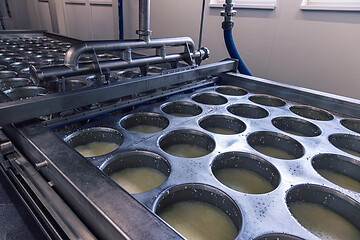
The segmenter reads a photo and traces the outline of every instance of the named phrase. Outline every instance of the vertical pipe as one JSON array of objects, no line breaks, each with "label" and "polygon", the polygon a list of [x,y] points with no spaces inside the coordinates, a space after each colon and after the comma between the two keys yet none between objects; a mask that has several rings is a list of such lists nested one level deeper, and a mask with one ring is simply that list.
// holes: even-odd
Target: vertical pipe
[{"label": "vertical pipe", "polygon": [[118,6],[119,22],[119,39],[122,40],[124,39],[123,32],[124,32],[123,25],[123,0],[118,0]]},{"label": "vertical pipe", "polygon": [[198,50],[202,49],[201,48],[202,40],[203,26],[205,11],[205,0],[203,0],[202,7],[201,19],[200,26],[199,39],[198,46]]},{"label": "vertical pipe", "polygon": [[150,0],[139,0],[139,29],[137,32],[138,36],[139,34],[139,39],[148,42],[150,39],[151,32],[150,29]]}]

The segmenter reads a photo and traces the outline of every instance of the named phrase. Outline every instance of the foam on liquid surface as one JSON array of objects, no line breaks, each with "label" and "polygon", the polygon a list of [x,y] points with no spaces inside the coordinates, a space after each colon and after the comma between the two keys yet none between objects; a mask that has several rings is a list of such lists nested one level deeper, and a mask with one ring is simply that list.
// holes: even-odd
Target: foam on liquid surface
[{"label": "foam on liquid surface", "polygon": [[195,145],[185,144],[173,144],[175,145],[171,145],[166,148],[165,151],[166,152],[172,155],[185,158],[195,158],[204,156],[210,153],[210,151]]},{"label": "foam on liquid surface", "polygon": [[111,174],[110,173],[110,177],[128,192],[131,194],[146,192],[155,188],[161,185],[166,179],[165,175],[159,171],[152,168],[143,167],[141,168],[129,168],[118,171]]},{"label": "foam on liquid surface", "polygon": [[127,129],[127,130],[132,132],[139,133],[153,133],[158,132],[162,130],[163,129],[157,126],[147,125],[137,125],[135,126]]},{"label": "foam on liquid surface", "polygon": [[163,210],[158,215],[186,238],[192,240],[226,240],[235,239],[237,232],[235,227],[230,218],[223,212],[215,207],[204,203],[192,201],[186,201],[173,204]]},{"label": "foam on liquid surface", "polygon": [[266,180],[262,177],[254,172],[243,169],[235,168],[225,168],[219,170],[214,173],[216,178],[225,185],[237,191],[254,194],[258,194],[270,192],[274,189],[272,185]]},{"label": "foam on liquid surface", "polygon": [[353,240],[360,239],[360,231],[352,224],[344,218],[338,214],[328,209],[323,206],[318,204],[299,202],[289,204],[289,207],[292,213],[299,222],[301,224],[311,232],[315,235],[321,239],[326,240]]},{"label": "foam on liquid surface", "polygon": [[255,149],[260,152],[268,156],[281,159],[294,159],[295,157],[287,152],[281,149],[273,147],[267,146],[254,146]]},{"label": "foam on liquid surface", "polygon": [[119,145],[115,143],[101,142],[93,142],[83,145],[76,146],[75,149],[76,150],[82,155],[85,157],[93,157],[103,155],[111,152],[115,150],[119,147]]},{"label": "foam on liquid surface", "polygon": [[332,182],[335,184],[347,189],[360,193],[360,182],[354,179],[342,174],[337,173],[332,171],[324,170],[317,170],[323,177]]}]

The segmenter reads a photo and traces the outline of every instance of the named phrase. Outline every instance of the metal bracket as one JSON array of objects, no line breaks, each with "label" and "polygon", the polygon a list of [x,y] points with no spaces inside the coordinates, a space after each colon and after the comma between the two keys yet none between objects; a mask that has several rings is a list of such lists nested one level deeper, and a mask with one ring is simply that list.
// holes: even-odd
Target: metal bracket
[{"label": "metal bracket", "polygon": [[2,143],[0,145],[0,154],[5,155],[12,153],[15,151],[13,144],[12,145],[11,141],[6,142]]},{"label": "metal bracket", "polygon": [[12,143],[8,137],[0,130],[0,155],[4,155],[4,156],[8,154],[12,153],[16,150],[15,149]]},{"label": "metal bracket", "polygon": [[145,65],[140,67],[141,74],[144,76],[147,76],[149,68],[149,64],[147,64]]},{"label": "metal bracket", "polygon": [[186,42],[184,51],[185,53],[185,58],[183,59],[187,64],[191,66],[194,65],[194,61],[191,55],[191,51],[190,50],[188,42],[187,44]]},{"label": "metal bracket", "polygon": [[5,142],[10,141],[10,140],[0,129],[0,143],[4,143]]},{"label": "metal bracket", "polygon": [[93,61],[96,62],[99,68],[100,74],[102,75],[103,74],[102,71],[99,61],[97,57],[95,49],[93,47],[92,51],[93,49]]},{"label": "metal bracket", "polygon": [[7,169],[9,169],[11,168],[16,175],[19,175],[22,171],[20,167],[21,163],[18,159],[20,156],[17,152],[13,152],[13,153],[6,156],[7,160],[5,161],[7,166]]},{"label": "metal bracket", "polygon": [[65,77],[61,77],[61,91],[64,92],[66,91],[66,84]]},{"label": "metal bracket", "polygon": [[131,48],[127,48],[127,49],[121,52],[121,58],[127,62],[131,62],[132,60],[132,53]]},{"label": "metal bracket", "polygon": [[159,57],[165,58],[166,54],[166,49],[164,45],[158,48],[156,48],[156,55],[161,56]]},{"label": "metal bracket", "polygon": [[42,168],[47,166],[48,164],[48,163],[45,159],[45,161],[38,163],[35,164],[36,169],[38,170]]},{"label": "metal bracket", "polygon": [[179,63],[179,61],[174,61],[170,63],[172,69],[174,69],[178,67]]}]

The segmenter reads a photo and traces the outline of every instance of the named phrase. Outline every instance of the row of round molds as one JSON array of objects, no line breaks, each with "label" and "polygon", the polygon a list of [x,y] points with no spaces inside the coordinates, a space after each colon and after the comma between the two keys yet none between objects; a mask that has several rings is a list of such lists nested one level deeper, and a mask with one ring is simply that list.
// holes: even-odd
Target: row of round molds
[{"label": "row of round molds", "polygon": [[[256,96],[262,97],[262,102],[255,102],[254,106],[270,104],[266,95],[251,95],[237,87],[213,87],[217,93],[212,92],[206,95],[199,93],[170,97],[168,103],[157,103],[152,106],[147,105],[147,110],[156,108],[157,113],[140,112],[145,106],[137,108],[136,113],[127,114],[123,112],[120,119],[114,115],[115,128],[119,127],[120,131],[113,129],[122,136],[118,149],[101,158],[101,169],[108,175],[127,168],[147,167],[156,169],[165,175],[165,181],[153,190],[148,191],[147,195],[134,193],[134,197],[141,200],[151,195],[151,199],[144,204],[160,215],[163,210],[176,203],[184,201],[200,201],[219,209],[230,218],[234,225],[238,239],[316,239],[302,227],[308,227],[300,221],[292,205],[300,203],[317,204],[339,214],[359,229],[359,215],[358,188],[352,189],[335,181],[325,173],[328,171],[343,175],[359,182],[360,163],[358,159],[340,155],[335,151],[321,151],[299,161],[277,161],[277,159],[291,160],[301,158],[308,150],[303,148],[300,135],[304,135],[314,142],[321,139],[320,144],[328,143],[347,152],[360,153],[360,137],[353,134],[341,133],[341,127],[327,135],[325,140],[321,140],[323,130],[329,131],[329,127],[337,124],[355,132],[359,131],[358,119],[341,119],[337,116],[327,115],[315,108],[305,106],[311,112],[300,112],[297,105],[292,112],[300,117],[276,114],[269,122],[271,128],[256,128],[247,119],[242,119],[223,111],[215,112],[221,107],[210,107],[224,105],[224,98],[227,103],[238,97],[248,102]],[[257,235],[250,232],[244,224],[252,221],[246,201],[256,199],[272,199],[285,210],[279,215],[288,217],[284,218],[290,228],[283,227],[284,231],[274,230],[265,231]],[[270,184],[270,190],[257,192],[248,192],[234,189],[223,182],[217,173],[227,169],[241,169],[255,173]],[[246,131],[246,143],[261,154],[263,147],[274,147],[287,153],[290,157],[268,159],[255,151],[246,152],[242,149],[237,151],[222,149],[217,155],[215,152],[217,139],[244,137]],[[212,153],[200,158],[182,159],[166,152],[170,145],[187,144],[194,145]],[[198,175],[206,177],[204,181],[196,181],[195,176],[191,182],[183,180],[176,185],[175,178],[179,177],[179,166],[181,162],[195,166],[206,162],[210,168],[206,168]],[[122,149],[122,144],[129,138],[154,140],[160,149],[151,150],[140,143]],[[150,135],[127,132],[138,125],[153,125],[160,128],[162,132]],[[305,167],[308,163],[310,167],[305,175],[310,179],[302,179],[298,174],[289,183],[287,177],[291,168],[298,166]],[[237,132],[231,136],[217,136],[200,129],[223,128]],[[89,125],[95,126],[96,121],[88,125],[83,125],[79,131],[67,136],[66,142],[83,131],[90,131]],[[185,124],[192,122],[186,130],[181,124],[174,126],[172,122],[176,119],[183,119]],[[273,127],[294,135],[294,138],[278,132]],[[276,107],[288,110],[292,108],[285,105]],[[210,106],[205,103],[208,97],[212,98]],[[337,120],[327,125],[333,119]],[[272,110],[266,107],[267,112]],[[316,114],[310,113],[316,110]]]},{"label": "row of round molds", "polygon": [[[159,213],[168,207],[179,202],[192,201],[206,203],[219,209],[228,215],[237,230],[237,234],[243,231],[242,224],[244,217],[241,213],[241,209],[237,205],[225,192],[209,185],[193,183],[194,184],[183,184],[167,188],[156,198],[152,208],[155,213]],[[287,193],[286,202],[291,213],[297,218],[297,213],[293,211],[292,204],[297,203],[308,203],[321,205],[342,216],[357,227],[358,215],[350,213],[359,212],[359,203],[354,204],[353,200],[341,193],[326,187],[310,184],[303,184],[292,187]],[[279,174],[275,167],[263,159],[250,154],[239,152],[230,152],[222,154],[215,158],[212,165],[212,171],[215,172],[224,168],[243,168],[255,172],[271,183],[274,189],[279,185],[280,179]],[[106,174],[110,175],[117,171],[123,170],[127,168],[133,168],[150,167],[162,172],[167,178],[171,173],[171,166],[164,158],[154,153],[143,151],[133,151],[123,153],[114,159],[103,164],[101,168]],[[341,156],[337,155],[325,155],[317,155],[312,161],[315,169],[320,168],[338,165],[349,169],[353,168],[353,174],[360,169],[359,164],[353,165],[352,161]],[[280,237],[280,239],[300,239],[294,236],[278,233],[280,234],[271,234],[266,236]],[[331,159],[330,165],[325,159]],[[257,238],[259,239],[268,239],[264,237]]]}]

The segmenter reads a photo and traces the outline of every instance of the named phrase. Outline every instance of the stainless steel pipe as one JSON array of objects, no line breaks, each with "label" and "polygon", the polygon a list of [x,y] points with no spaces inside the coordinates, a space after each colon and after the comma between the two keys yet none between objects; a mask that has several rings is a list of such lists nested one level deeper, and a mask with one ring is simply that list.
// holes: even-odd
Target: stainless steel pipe
[{"label": "stainless steel pipe", "polygon": [[150,0],[139,0],[139,30],[138,30],[135,32],[139,35],[139,39],[147,42],[150,40],[150,36],[152,32],[151,33],[150,26]]},{"label": "stainless steel pipe", "polygon": [[116,50],[121,51],[129,49],[135,49],[158,48],[168,46],[180,46],[184,45],[189,47],[190,52],[194,53],[195,49],[195,43],[191,38],[187,37],[178,37],[176,38],[168,38],[154,39],[148,42],[140,41],[120,41],[116,40],[102,41],[89,41],[79,42],[72,45],[66,52],[64,59],[64,65],[65,65],[73,69],[77,68],[79,58],[83,53],[87,53],[95,51],[111,51]]},{"label": "stainless steel pipe", "polygon": [[39,69],[34,66],[30,66],[30,73],[33,78],[35,83],[38,84],[42,81],[47,80],[53,79],[56,77],[65,77],[95,73],[99,72],[100,69],[111,69],[109,70],[118,69],[118,70],[123,69],[135,67],[139,67],[148,64],[156,64],[168,62],[173,62],[186,59],[187,57],[194,58],[199,58],[204,59],[208,57],[208,54],[206,50],[201,49],[200,51],[196,51],[190,54],[182,53],[166,55],[165,57],[157,56],[149,57],[138,59],[133,60],[129,62],[121,60],[122,61],[107,61],[96,63],[82,63],[78,64],[78,68],[76,70],[64,65],[53,66],[45,67]]}]

